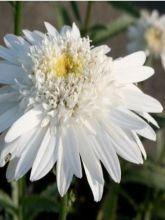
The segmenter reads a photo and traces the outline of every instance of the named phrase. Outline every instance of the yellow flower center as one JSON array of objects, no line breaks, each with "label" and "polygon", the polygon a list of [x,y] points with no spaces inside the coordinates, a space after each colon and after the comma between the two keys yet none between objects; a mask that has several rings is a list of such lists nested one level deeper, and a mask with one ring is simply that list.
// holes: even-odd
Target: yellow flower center
[{"label": "yellow flower center", "polygon": [[161,51],[162,47],[162,32],[159,28],[155,27],[152,27],[148,28],[148,29],[145,34],[145,38],[149,47],[153,52],[158,53]]},{"label": "yellow flower center", "polygon": [[83,61],[79,58],[75,58],[72,56],[66,53],[65,53],[61,55],[56,62],[54,66],[54,71],[57,76],[62,77],[66,77],[70,74],[76,74],[76,75],[81,73],[83,67],[82,62]]}]

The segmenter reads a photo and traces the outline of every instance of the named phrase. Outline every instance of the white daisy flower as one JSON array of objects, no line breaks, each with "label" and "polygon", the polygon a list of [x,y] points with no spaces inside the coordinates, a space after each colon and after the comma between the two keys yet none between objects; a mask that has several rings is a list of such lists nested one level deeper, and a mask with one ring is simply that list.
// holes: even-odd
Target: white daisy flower
[{"label": "white daisy flower", "polygon": [[148,113],[162,111],[162,106],[158,101],[142,92],[135,83],[142,81],[154,74],[153,68],[143,66],[146,58],[144,52],[138,52],[120,59],[114,60],[106,55],[110,50],[108,46],[92,47],[88,38],[81,38],[80,32],[74,23],[72,27],[64,26],[59,33],[51,24],[45,23],[47,34],[36,31],[31,32],[27,30],[23,31],[25,37],[20,37],[10,34],[6,35],[4,39],[7,47],[0,47],[0,57],[4,59],[0,64],[0,83],[5,84],[0,90],[0,133],[2,131],[0,149],[0,167],[9,162],[6,175],[8,180],[19,179],[31,169],[30,180],[34,181],[43,177],[56,165],[57,186],[62,197],[69,188],[73,175],[81,179],[83,166],[90,186],[94,196],[95,201],[99,201],[102,197],[104,181],[101,161],[114,181],[120,182],[121,173],[118,155],[131,162],[138,164],[142,164],[146,154],[138,134],[152,140],[156,139],[155,132],[144,119],[158,126],[156,122]]},{"label": "white daisy flower", "polygon": [[146,11],[142,13],[142,15],[140,19],[135,23],[135,25],[130,27],[128,31],[128,36],[130,40],[130,42],[128,45],[128,52],[132,52],[136,51],[140,49],[145,50],[147,55],[152,55],[156,57],[160,57],[162,62],[163,67],[165,68],[165,15],[160,16],[158,12],[159,11],[154,10],[151,14],[147,13]]}]

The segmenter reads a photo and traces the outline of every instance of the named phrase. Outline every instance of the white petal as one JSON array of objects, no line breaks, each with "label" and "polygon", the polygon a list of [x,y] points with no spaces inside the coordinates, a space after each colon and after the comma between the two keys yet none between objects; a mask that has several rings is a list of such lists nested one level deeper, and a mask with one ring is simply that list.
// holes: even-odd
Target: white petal
[{"label": "white petal", "polygon": [[150,114],[143,112],[139,113],[138,111],[138,114],[142,116],[144,118],[149,122],[156,126],[158,129],[159,127],[159,126],[157,122]]},{"label": "white petal", "polygon": [[[91,141],[92,142],[90,142],[93,147],[94,151],[97,153],[97,156],[103,164],[112,178],[115,182],[120,182],[121,177],[121,173],[120,164],[115,150],[112,145],[111,140],[110,142],[107,136],[107,135],[97,121],[92,120],[90,123],[93,128],[94,126],[96,130],[96,134],[95,137],[92,135],[88,136]],[[105,123],[107,123],[106,121]]]},{"label": "white petal", "polygon": [[97,181],[102,184],[103,182],[103,178],[102,169],[100,165],[100,163],[95,154],[95,150],[94,152],[92,146],[90,139],[90,136],[88,136],[84,129],[77,126],[77,129],[76,129],[78,133],[77,133],[79,141],[79,149],[82,160],[85,165],[91,174],[95,179]]},{"label": "white petal", "polygon": [[44,22],[46,28],[49,34],[55,37],[58,37],[59,35],[59,34],[55,27],[49,23],[48,22]]},{"label": "white petal", "polygon": [[85,171],[87,178],[89,184],[93,194],[94,198],[95,201],[97,202],[101,200],[103,192],[104,183],[101,184],[95,180],[95,179],[91,174],[90,172],[85,165],[86,164],[83,164],[84,166]]},{"label": "white petal", "polygon": [[80,32],[76,24],[74,23],[73,22],[72,29],[72,34],[75,38],[79,38],[80,36]]},{"label": "white petal", "polygon": [[120,58],[115,60],[114,62],[114,66],[116,70],[120,70],[120,68],[127,68],[141,66],[145,63],[146,57],[145,53],[143,51],[139,51],[137,52],[136,52],[124,57],[125,58]]},{"label": "white petal", "polygon": [[15,176],[15,171],[19,160],[20,159],[16,157],[12,159],[9,163],[8,168],[7,166],[6,177],[9,182],[10,181],[14,180]]},{"label": "white petal", "polygon": [[103,45],[95,47],[92,49],[92,53],[99,54],[97,53],[105,54],[109,53],[111,49],[106,45]]},{"label": "white petal", "polygon": [[154,74],[154,69],[150,67],[146,66],[141,66],[143,67],[132,68],[134,67],[130,68],[126,68],[124,66],[123,68],[117,71],[113,70],[115,71],[115,76],[117,81],[123,83],[134,83],[138,82],[143,81],[150,77]]},{"label": "white petal", "polygon": [[5,134],[6,132],[3,133],[0,138],[0,144],[1,148],[0,153],[0,166],[4,166],[5,165],[7,161],[6,162],[6,157],[10,154],[9,160],[13,160],[15,158],[19,158],[22,153],[26,147],[29,142],[36,131],[35,130],[31,130],[31,131],[26,133],[26,134],[21,136],[21,138],[18,138],[14,141],[10,143],[5,143],[4,140]]},{"label": "white petal", "polygon": [[26,132],[36,126],[41,122],[41,118],[39,117],[41,113],[39,110],[32,109],[27,112],[14,123],[9,130],[6,135],[5,140],[6,142],[10,142],[17,138],[18,137],[22,134]]},{"label": "white petal", "polygon": [[140,139],[136,133],[134,131],[133,133],[134,137],[143,155],[144,159],[148,158],[147,157],[147,155],[143,145]]},{"label": "white petal", "polygon": [[6,163],[5,158],[6,160],[6,158],[10,153],[10,158],[9,158],[10,160],[13,156],[13,153],[15,153],[17,146],[17,141],[11,142],[13,143],[6,144],[4,141],[4,139],[6,132],[3,132],[0,137],[0,167],[4,166]]},{"label": "white petal", "polygon": [[42,160],[40,160],[40,165],[39,163],[38,168],[34,174],[31,173],[30,180],[33,181],[40,179],[46,175],[53,167],[54,166],[56,161],[57,161],[57,148],[56,139],[53,137],[52,137],[49,144],[47,149],[44,155],[43,156]]},{"label": "white petal", "polygon": [[165,54],[163,54],[165,53],[161,54],[161,62],[164,69],[165,69]]},{"label": "white petal", "polygon": [[121,172],[120,165],[115,149],[113,147],[111,142],[107,139],[106,134],[104,134],[101,130],[100,133],[97,138],[100,143],[99,144],[95,143],[94,147],[95,147],[98,154],[98,158],[100,159],[107,170],[109,174],[112,178],[114,181],[119,183],[121,179]]},{"label": "white petal", "polygon": [[152,127],[146,123],[147,126],[144,128],[136,131],[138,134],[150,140],[155,141],[156,141],[156,134]]},{"label": "white petal", "polygon": [[107,133],[108,131],[109,137],[109,141],[111,141],[116,150],[116,151],[120,156],[129,161],[134,163],[139,164],[143,163],[143,161],[141,153],[134,139],[123,131],[123,130],[116,126],[111,124],[111,125],[106,128]]},{"label": "white petal", "polygon": [[17,120],[22,114],[22,111],[20,110],[18,105],[17,105],[13,107],[2,114],[0,116],[0,132],[4,131],[6,129],[13,124],[13,122]]},{"label": "white petal", "polygon": [[27,30],[23,30],[23,32],[27,40],[32,44],[37,45],[42,41],[43,37],[43,36],[40,32],[36,31],[30,32],[32,31]]},{"label": "white petal", "polygon": [[146,126],[146,122],[142,120],[142,119],[132,112],[128,110],[124,109],[115,109],[111,108],[110,113],[109,112],[108,116],[113,123],[118,125],[119,126],[124,128],[127,127],[125,128],[136,129],[134,130],[138,129],[141,129],[145,127]]},{"label": "white petal", "polygon": [[82,176],[82,172],[80,158],[78,146],[78,142],[76,138],[76,130],[74,133],[74,128],[71,126],[66,129],[64,129],[62,136],[62,143],[65,150],[68,158],[68,162],[73,170],[73,172],[77,177],[81,178]]},{"label": "white petal", "polygon": [[140,112],[162,112],[163,108],[159,101],[150,96],[145,94],[141,92],[135,91],[131,89],[123,89],[122,92],[124,97],[127,104],[127,107],[132,110]]},{"label": "white petal", "polygon": [[28,50],[30,45],[28,42],[27,42],[21,37],[16,36],[12,34],[7,34],[7,36],[6,34],[4,38],[5,44],[9,47],[14,47],[14,48],[19,50],[20,49],[24,50]]},{"label": "white petal", "polygon": [[45,131],[45,129],[41,128],[39,129],[38,129],[34,135],[26,146],[26,147],[21,155],[21,156],[18,162],[15,172],[15,178],[16,180],[22,177],[32,166],[32,165],[37,153],[37,151],[42,141]]},{"label": "white petal", "polygon": [[12,50],[4,47],[0,46],[0,57],[10,62],[10,63],[17,64],[18,64],[16,53]]},{"label": "white petal", "polygon": [[64,25],[60,31],[60,34],[64,37],[66,37],[70,35],[71,34],[72,28],[70,26],[66,25]]},{"label": "white petal", "polygon": [[71,182],[73,175],[73,171],[70,167],[70,164],[68,164],[67,155],[65,150],[62,144],[61,140],[59,140],[58,152],[57,167],[57,176],[56,174],[57,181],[57,185],[60,195],[63,196],[67,191],[71,183]]},{"label": "white petal", "polygon": [[44,176],[51,170],[55,163],[57,159],[57,152],[56,139],[55,134],[52,134],[51,136],[50,129],[48,128],[41,145],[39,149],[36,157],[32,166],[32,172],[31,170],[30,180],[33,181],[37,180],[43,177]]},{"label": "white petal", "polygon": [[[6,105],[7,101],[6,103],[6,100],[11,104],[17,103],[16,102],[19,96],[19,93],[17,92],[10,92],[8,93],[0,94],[0,104],[2,107],[3,108],[5,107],[1,105]],[[1,110],[1,106],[0,108]]]},{"label": "white petal", "polygon": [[22,68],[18,66],[10,64],[2,63],[0,63],[0,68],[1,72],[0,77],[0,83],[5,84],[11,84],[15,83],[15,79],[19,80],[23,80],[22,79],[24,75],[24,72]]}]

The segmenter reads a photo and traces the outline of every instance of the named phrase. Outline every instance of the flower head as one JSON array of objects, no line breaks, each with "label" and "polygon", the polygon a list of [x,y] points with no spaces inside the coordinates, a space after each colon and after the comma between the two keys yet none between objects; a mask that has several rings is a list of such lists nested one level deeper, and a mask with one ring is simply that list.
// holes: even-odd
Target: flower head
[{"label": "flower head", "polygon": [[131,42],[128,45],[128,50],[129,52],[133,52],[140,49],[145,50],[147,55],[152,55],[156,57],[160,57],[162,61],[162,65],[163,65],[165,69],[165,15],[159,16],[158,12],[154,10],[151,14],[147,13],[148,12],[143,12],[141,17],[134,25],[130,27],[128,32],[128,36]]},{"label": "flower head", "polygon": [[64,26],[59,33],[50,23],[45,23],[47,30],[46,34],[36,31],[31,32],[25,29],[23,37],[18,37],[11,34],[6,35],[4,39],[7,47],[0,47],[0,57],[4,59],[0,64],[0,82],[6,85],[0,89],[0,132],[3,132],[0,141],[0,167],[9,162],[6,175],[8,180],[19,179],[31,169],[30,179],[34,181],[44,177],[55,165],[57,176],[57,184],[60,194],[64,195],[68,189],[73,176],[82,177],[82,166],[84,167],[86,175],[96,201],[101,199],[103,190],[104,180],[100,160],[114,181],[119,182],[121,177],[118,155],[131,162],[138,164],[143,163],[143,157],[146,158],[146,154],[138,134],[152,140],[156,138],[155,133],[146,120],[157,126],[156,122],[148,113],[162,111],[162,106],[158,101],[142,92],[135,83],[142,81],[151,76],[154,72],[152,68],[143,65],[146,58],[144,52],[138,52],[120,59],[114,60],[106,54],[110,51],[109,46],[92,47],[89,38],[82,38],[76,25]]}]

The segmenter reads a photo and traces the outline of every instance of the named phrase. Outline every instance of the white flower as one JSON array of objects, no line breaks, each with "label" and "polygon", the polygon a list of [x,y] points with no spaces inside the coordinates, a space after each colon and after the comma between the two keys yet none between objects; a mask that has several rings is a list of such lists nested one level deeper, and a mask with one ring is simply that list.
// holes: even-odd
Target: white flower
[{"label": "white flower", "polygon": [[90,186],[93,192],[95,201],[101,200],[104,182],[101,164],[102,163],[114,181],[120,182],[121,173],[118,155],[131,162],[138,164],[142,164],[146,154],[138,134],[152,140],[156,139],[155,132],[143,118],[157,126],[156,122],[147,112],[162,112],[162,107],[160,103],[137,88],[136,83],[150,77],[154,72],[152,68],[143,65],[146,58],[144,52],[138,52],[120,59],[114,60],[106,55],[110,50],[108,46],[92,47],[88,38],[81,38],[80,32],[74,23],[72,27],[64,26],[59,34],[49,23],[45,23],[48,33],[44,34],[40,32],[24,30],[24,37],[19,37],[9,34],[4,37],[7,48],[0,47],[0,57],[4,59],[0,64],[0,83],[7,84],[0,89],[0,126],[1,138],[0,167],[9,162],[6,175],[8,180],[19,179],[32,168],[30,176],[31,181],[38,180],[47,174],[56,164],[57,182],[59,191],[62,197],[69,188],[73,175],[82,178],[82,166],[83,166]]},{"label": "white flower", "polygon": [[162,62],[163,67],[165,68],[165,15],[160,16],[156,10],[155,10],[150,14],[146,12],[143,12],[141,17],[135,24],[135,25],[130,27],[128,31],[128,36],[130,40],[130,42],[128,45],[128,52],[132,52],[136,51],[140,49],[145,50],[147,55],[152,55],[156,57],[160,57]]}]

